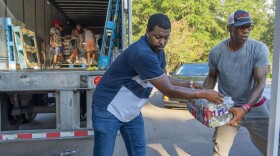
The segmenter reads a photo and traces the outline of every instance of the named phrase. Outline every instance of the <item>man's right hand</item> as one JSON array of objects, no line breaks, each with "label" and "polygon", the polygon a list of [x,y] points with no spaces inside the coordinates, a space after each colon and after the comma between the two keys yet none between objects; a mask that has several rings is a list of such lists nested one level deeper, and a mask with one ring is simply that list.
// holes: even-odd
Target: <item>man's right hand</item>
[{"label": "man's right hand", "polygon": [[204,90],[205,94],[204,93],[204,98],[211,102],[215,103],[216,104],[221,104],[223,101],[222,97],[223,98],[224,96],[220,93],[212,89],[207,89],[209,90]]}]

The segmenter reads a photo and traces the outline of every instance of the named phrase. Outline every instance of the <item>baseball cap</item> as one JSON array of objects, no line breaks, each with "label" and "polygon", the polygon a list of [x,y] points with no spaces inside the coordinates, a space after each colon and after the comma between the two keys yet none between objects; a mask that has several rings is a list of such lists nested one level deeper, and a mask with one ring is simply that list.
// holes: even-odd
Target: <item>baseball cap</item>
[{"label": "baseball cap", "polygon": [[61,25],[61,22],[58,20],[54,20],[52,21],[53,25],[56,24]]},{"label": "baseball cap", "polygon": [[233,25],[237,27],[243,25],[247,24],[251,24],[253,23],[250,17],[250,14],[247,12],[243,10],[236,10],[235,12],[231,13],[229,17],[228,18],[228,25]]}]

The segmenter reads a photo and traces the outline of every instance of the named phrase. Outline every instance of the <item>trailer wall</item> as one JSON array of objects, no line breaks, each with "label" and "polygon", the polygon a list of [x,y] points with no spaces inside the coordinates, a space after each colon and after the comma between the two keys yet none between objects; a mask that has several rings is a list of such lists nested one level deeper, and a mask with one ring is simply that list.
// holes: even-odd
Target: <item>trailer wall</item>
[{"label": "trailer wall", "polygon": [[64,29],[64,32],[68,34],[70,33],[73,26],[70,23],[66,17],[64,17],[60,11],[56,9],[56,7],[51,3],[46,0],[0,0],[0,17],[12,17],[22,22],[26,25],[26,28],[36,33],[38,44],[39,51],[41,51],[43,47],[41,47],[41,42],[42,44],[45,40],[45,43],[49,43],[49,31],[52,25],[52,20],[57,19],[61,21],[63,25]]}]

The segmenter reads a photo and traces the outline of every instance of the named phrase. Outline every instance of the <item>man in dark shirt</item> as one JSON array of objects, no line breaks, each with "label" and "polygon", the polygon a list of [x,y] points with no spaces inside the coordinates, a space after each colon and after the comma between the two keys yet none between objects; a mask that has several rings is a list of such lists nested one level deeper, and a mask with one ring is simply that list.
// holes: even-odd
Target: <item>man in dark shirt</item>
[{"label": "man in dark shirt", "polygon": [[[93,114],[92,118],[95,137],[94,138],[94,156],[112,156],[116,137],[118,130],[119,130],[124,140],[127,150],[128,155],[142,156],[146,156],[146,146],[143,117],[140,111],[143,106],[146,102],[154,86],[165,95],[174,98],[192,99],[201,98],[205,98],[212,102],[218,104],[222,102],[222,95],[214,90],[189,89],[192,84],[188,81],[176,79],[168,76],[164,73],[166,64],[164,49],[169,37],[171,29],[171,24],[169,18],[163,14],[154,14],[149,18],[146,34],[133,44],[130,46],[120,55],[116,59],[111,65],[102,78],[93,95],[93,100],[92,104]],[[192,85],[196,88],[203,88],[200,84],[196,82]]]}]

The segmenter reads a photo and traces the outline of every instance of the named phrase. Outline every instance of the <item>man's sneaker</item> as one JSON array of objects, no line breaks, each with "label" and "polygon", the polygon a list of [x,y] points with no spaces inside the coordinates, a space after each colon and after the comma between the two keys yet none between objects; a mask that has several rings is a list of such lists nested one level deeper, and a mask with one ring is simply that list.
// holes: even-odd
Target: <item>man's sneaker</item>
[{"label": "man's sneaker", "polygon": [[69,64],[72,64],[72,61],[69,59],[68,59],[65,61]]},{"label": "man's sneaker", "polygon": [[76,60],[74,64],[81,64],[81,62],[77,60],[77,62]]}]

